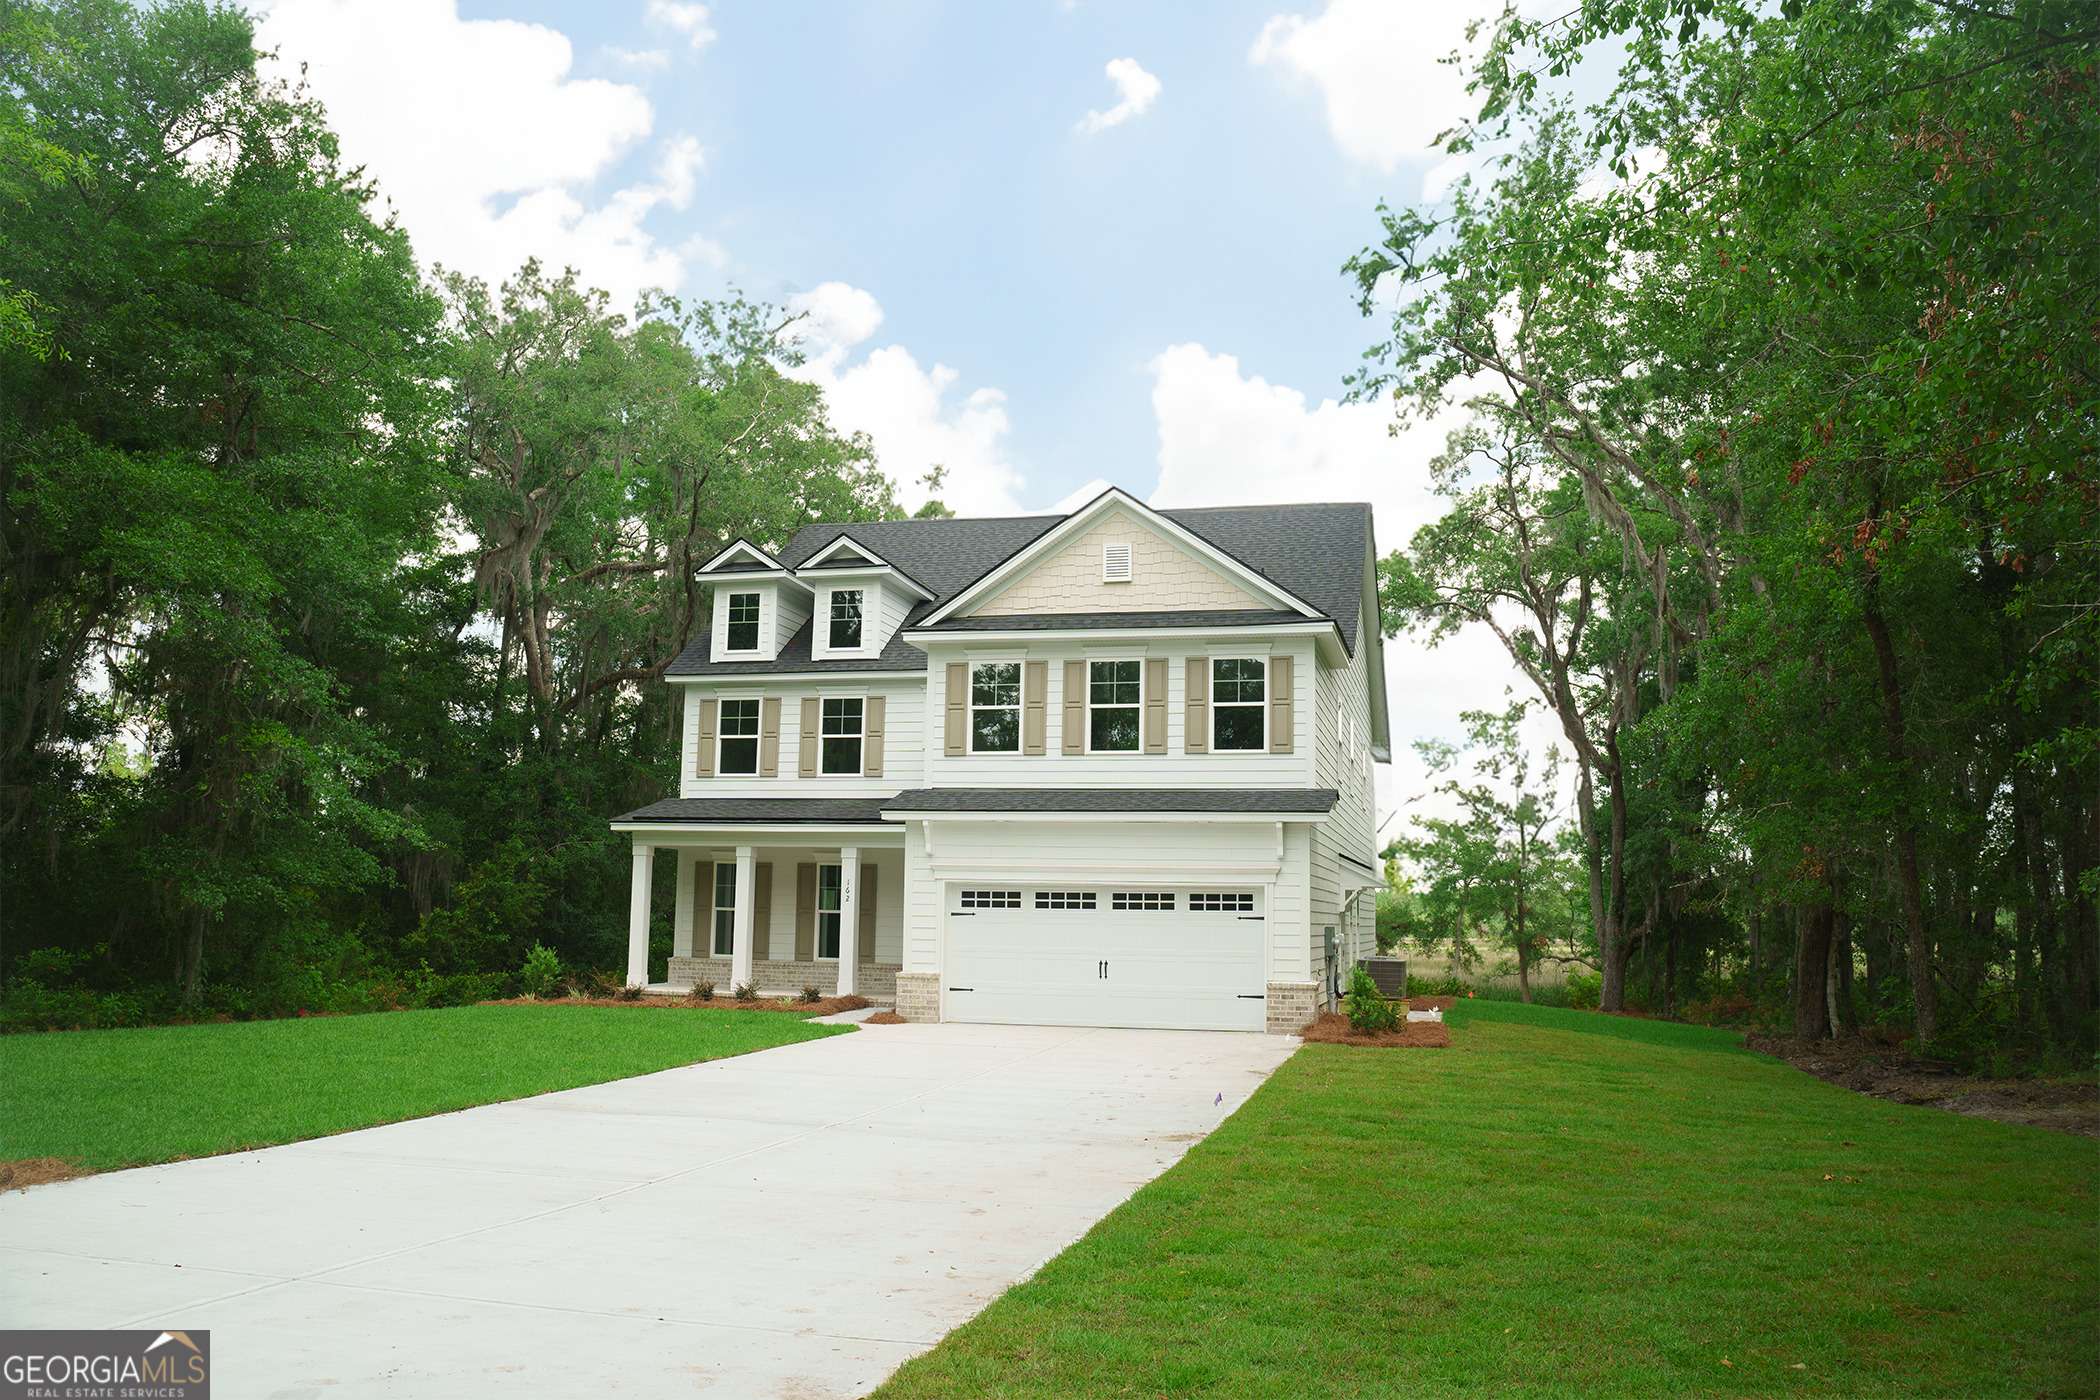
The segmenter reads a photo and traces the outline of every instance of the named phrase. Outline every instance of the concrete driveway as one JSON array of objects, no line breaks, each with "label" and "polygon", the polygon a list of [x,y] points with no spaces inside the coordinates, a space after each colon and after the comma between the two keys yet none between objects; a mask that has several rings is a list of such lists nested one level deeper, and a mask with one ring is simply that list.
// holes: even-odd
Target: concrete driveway
[{"label": "concrete driveway", "polygon": [[804,1397],[862,1394],[1065,1246],[1235,1110],[1297,1043],[1263,1035],[946,1025],[884,1027],[652,1075],[250,1153],[115,1173],[0,1196],[0,1326],[210,1328],[217,1396],[673,1395]]}]

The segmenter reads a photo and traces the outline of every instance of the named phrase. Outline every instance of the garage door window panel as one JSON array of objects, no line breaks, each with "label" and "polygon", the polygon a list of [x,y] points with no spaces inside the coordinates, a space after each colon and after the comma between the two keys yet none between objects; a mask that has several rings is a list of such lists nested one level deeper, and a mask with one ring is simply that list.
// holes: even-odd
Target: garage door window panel
[{"label": "garage door window panel", "polygon": [[1111,907],[1113,911],[1126,912],[1172,912],[1176,906],[1176,896],[1169,892],[1128,892],[1118,891],[1111,894]]},{"label": "garage door window panel", "polygon": [[1140,751],[1142,739],[1142,661],[1131,659],[1089,662],[1089,749],[1096,753],[1135,753]]},{"label": "garage door window panel", "polygon": [[1038,891],[1034,897],[1035,908],[1039,910],[1078,912],[1094,911],[1097,906],[1097,897],[1093,892],[1071,891]]}]

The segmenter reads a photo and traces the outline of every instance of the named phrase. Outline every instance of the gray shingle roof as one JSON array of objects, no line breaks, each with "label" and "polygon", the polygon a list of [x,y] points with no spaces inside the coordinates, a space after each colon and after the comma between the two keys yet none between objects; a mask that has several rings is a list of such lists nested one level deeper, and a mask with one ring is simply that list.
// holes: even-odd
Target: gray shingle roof
[{"label": "gray shingle roof", "polygon": [[1202,627],[1269,626],[1311,621],[1292,610],[1214,610],[1210,611],[1188,611],[1043,614],[949,618],[935,625],[933,631],[1049,630],[1118,627]]},{"label": "gray shingle roof", "polygon": [[[1171,509],[1160,513],[1318,610],[1337,624],[1344,646],[1353,653],[1357,643],[1364,557],[1371,528],[1370,507],[1360,502]],[[797,532],[777,557],[792,569],[843,535],[872,551],[936,596],[915,606],[903,625],[909,629],[1067,517],[1044,515],[982,519],[956,518],[808,525]],[[813,661],[809,653],[814,620],[798,631],[774,661],[709,662],[710,636],[698,635],[666,671],[670,675],[730,676],[784,672],[919,670],[926,664],[923,651],[893,638],[877,660]],[[1131,614],[1101,614],[1060,625],[1130,625]],[[1176,625],[1189,614],[1138,614],[1175,620],[1134,625]],[[1295,612],[1265,614],[1263,621],[1303,621]]]},{"label": "gray shingle roof", "polygon": [[932,788],[903,791],[880,806],[893,812],[1280,813],[1324,813],[1335,807],[1339,793],[1332,789],[1166,789]]},{"label": "gray shingle roof", "polygon": [[880,824],[885,798],[676,798],[662,800],[613,819],[617,822],[689,822],[699,824],[753,823],[758,824]]}]

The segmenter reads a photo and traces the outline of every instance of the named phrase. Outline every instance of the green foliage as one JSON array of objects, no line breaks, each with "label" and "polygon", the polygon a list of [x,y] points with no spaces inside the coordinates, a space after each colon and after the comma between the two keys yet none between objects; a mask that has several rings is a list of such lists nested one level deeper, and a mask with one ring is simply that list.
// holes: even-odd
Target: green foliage
[{"label": "green foliage", "polygon": [[732,999],[738,1001],[752,1001],[758,999],[758,994],[753,984],[747,982],[736,985],[732,991]]},{"label": "green foliage", "polygon": [[259,1147],[626,1077],[852,1030],[811,1024],[802,1018],[763,1013],[653,1013],[606,1007],[512,1005],[34,1036],[0,1036],[0,1114],[8,1157],[57,1156],[94,1168],[119,1167]]},{"label": "green foliage", "polygon": [[704,1002],[713,1000],[716,990],[715,982],[710,981],[696,981],[690,989],[688,995],[690,999]]},{"label": "green foliage", "polygon": [[[1052,1400],[1131,1395],[1345,1397],[1408,1395],[1606,1396],[2026,1396],[2090,1393],[2100,1284],[2100,1233],[2092,1230],[2093,1143],[2074,1136],[1888,1103],[1833,1087],[1700,1028],[1479,1000],[1458,1005],[1449,1050],[1378,1053],[1311,1045],[1287,1060],[1237,1113],[1063,1253],[893,1376],[881,1400]],[[1317,1345],[1306,1344],[1305,1298],[1322,1299]]]},{"label": "green foliage", "polygon": [[536,942],[527,953],[519,975],[521,984],[526,994],[536,998],[544,998],[554,995],[562,984],[563,971],[559,957],[553,950]]},{"label": "green foliage", "polygon": [[1379,989],[1365,967],[1359,962],[1353,967],[1344,1001],[1346,1015],[1353,1029],[1362,1034],[1374,1034],[1391,1029],[1398,1024],[1399,1014]]},{"label": "green foliage", "polygon": [[806,1004],[815,1003],[823,999],[823,994],[820,988],[812,984],[803,986],[800,993],[800,1000]]},{"label": "green foliage", "polygon": [[1571,972],[1566,980],[1567,1003],[1573,1009],[1595,1011],[1599,1006],[1602,977],[1596,974]]},{"label": "green foliage", "polygon": [[[2040,0],[1992,9],[1926,4],[1593,4],[1546,22],[1504,15],[1473,70],[1481,114],[1442,142],[1474,165],[1440,207],[1380,209],[1381,235],[1350,264],[1364,310],[1382,325],[1354,387],[1423,414],[1463,404],[1468,420],[1430,470],[1446,510],[1381,567],[1385,625],[1440,639],[1463,627],[1493,632],[1571,745],[1580,882],[1605,1005],[1669,1009],[1714,990],[1717,963],[1743,973],[1753,1005],[1792,978],[1796,1028],[1821,1034],[1824,1009],[1912,1023],[1926,1040],[2091,1048],[2100,993],[2100,851],[2091,840],[2100,785],[2100,558],[2091,544],[2100,462],[2093,449],[2092,267],[2100,263],[2099,31],[2090,5]],[[1418,833],[1431,933],[1457,953],[1494,937],[1493,909],[1514,885],[1480,823]],[[1607,45],[1625,58],[1607,95],[1579,111],[1555,94],[1561,80]]]}]

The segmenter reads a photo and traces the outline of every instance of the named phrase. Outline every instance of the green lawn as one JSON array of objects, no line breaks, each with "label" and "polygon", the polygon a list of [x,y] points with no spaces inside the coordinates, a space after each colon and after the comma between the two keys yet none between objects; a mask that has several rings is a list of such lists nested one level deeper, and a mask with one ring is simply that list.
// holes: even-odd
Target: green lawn
[{"label": "green lawn", "polygon": [[1455,1009],[1451,1050],[1301,1049],[1235,1116],[1078,1243],[894,1378],[880,1396],[1373,1396],[1459,1391],[1501,1395],[2100,1395],[2100,1151],[2092,1141],[1860,1097],[1748,1052],[1727,1032],[1478,1001]]},{"label": "green lawn", "polygon": [[350,1016],[0,1037],[0,1161],[56,1156],[89,1168],[111,1168],[265,1146],[665,1069],[852,1030],[778,1013],[530,1005],[488,1006]]}]

